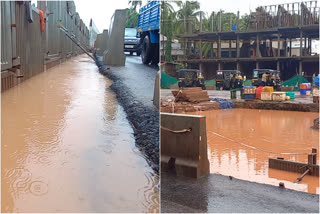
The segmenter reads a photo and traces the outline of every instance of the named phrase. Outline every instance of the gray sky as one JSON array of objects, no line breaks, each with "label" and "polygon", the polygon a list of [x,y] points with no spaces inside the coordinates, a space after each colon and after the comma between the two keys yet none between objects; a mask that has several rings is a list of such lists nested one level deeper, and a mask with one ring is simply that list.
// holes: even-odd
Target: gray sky
[{"label": "gray sky", "polygon": [[[110,21],[111,17],[116,9],[122,9],[129,8],[128,0],[74,0],[76,6],[76,10],[80,15],[80,16],[88,27],[89,27],[91,17],[101,34],[104,29],[109,29]],[[147,0],[143,0],[143,7],[147,2]]]},{"label": "gray sky", "polygon": [[200,3],[201,10],[202,10],[209,13],[209,14],[213,11],[217,12],[221,9],[225,11],[226,12],[232,12],[236,13],[239,9],[240,13],[240,16],[250,12],[250,8],[252,12],[253,11],[259,6],[264,6],[280,4],[286,3],[301,2],[301,0],[198,0]]},{"label": "gray sky", "polygon": [[[76,7],[76,11],[79,12],[80,16],[88,27],[91,17],[101,33],[104,29],[108,29],[110,24],[111,17],[116,9],[124,9],[130,7],[127,0],[74,0]],[[249,13],[250,9],[254,11],[256,7],[277,4],[297,2],[301,2],[301,0],[199,0],[201,9],[209,14],[213,11],[217,12],[221,9],[227,12],[232,12],[236,13],[239,9],[240,15],[244,15],[245,13]],[[143,0],[143,7],[147,2],[147,0]],[[37,0],[32,0],[33,3]]]}]

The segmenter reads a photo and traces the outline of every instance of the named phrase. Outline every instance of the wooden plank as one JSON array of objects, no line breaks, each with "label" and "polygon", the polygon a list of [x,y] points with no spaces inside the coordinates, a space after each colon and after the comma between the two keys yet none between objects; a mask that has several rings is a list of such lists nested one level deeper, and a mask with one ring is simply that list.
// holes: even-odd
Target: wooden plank
[{"label": "wooden plank", "polygon": [[319,165],[314,165],[316,164],[309,165],[306,163],[289,161],[287,160],[283,160],[279,159],[269,158],[269,168],[277,169],[281,170],[294,172],[303,174],[306,171],[307,167],[310,167],[311,171],[309,174],[313,176],[318,176],[319,178]]}]

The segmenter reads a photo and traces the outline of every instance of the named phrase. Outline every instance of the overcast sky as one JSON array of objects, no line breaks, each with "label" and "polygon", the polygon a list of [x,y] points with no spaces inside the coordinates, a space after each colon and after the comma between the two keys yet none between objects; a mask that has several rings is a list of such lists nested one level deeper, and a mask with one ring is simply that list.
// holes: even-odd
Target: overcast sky
[{"label": "overcast sky", "polygon": [[[116,9],[124,9],[129,7],[128,0],[74,0],[76,5],[76,9],[80,16],[84,21],[87,26],[89,26],[90,18],[93,18],[93,20],[100,32],[100,33],[105,29],[109,29],[110,20],[112,15]],[[209,14],[213,11],[218,11],[221,9],[227,12],[232,12],[236,13],[239,9],[240,15],[244,15],[245,13],[249,13],[250,9],[253,11],[256,7],[261,6],[276,4],[288,3],[297,2],[301,2],[301,0],[199,0],[201,9]],[[147,4],[147,0],[143,0],[143,5]]]}]

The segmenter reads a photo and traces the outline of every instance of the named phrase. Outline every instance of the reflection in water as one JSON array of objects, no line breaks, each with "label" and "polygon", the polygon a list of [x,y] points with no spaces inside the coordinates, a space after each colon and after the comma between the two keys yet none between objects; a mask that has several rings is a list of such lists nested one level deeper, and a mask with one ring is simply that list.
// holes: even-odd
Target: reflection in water
[{"label": "reflection in water", "polygon": [[1,180],[2,212],[130,212],[154,212],[159,211],[159,195],[157,185],[158,179],[134,144],[133,134],[122,107],[118,105],[115,96],[109,89],[110,81],[98,73],[96,67],[93,63],[86,61],[87,57],[81,56],[36,76],[11,89],[2,93],[1,102],[1,147],[2,151],[1,158],[2,164]]},{"label": "reflection in water", "polygon": [[319,131],[310,128],[313,124],[313,120],[318,117],[318,113],[303,112],[281,111],[246,109],[234,109],[230,110],[213,110],[211,111],[192,113],[206,116],[207,124],[208,154],[210,162],[210,168],[211,172],[226,175],[231,175],[238,178],[257,182],[278,185],[280,179],[284,182],[286,187],[292,189],[319,194],[319,177],[311,176],[307,176],[298,184],[292,183],[301,175],[296,173],[281,171],[268,168],[268,158],[271,157],[275,158],[280,156],[288,160],[303,162],[307,162],[307,155],[284,155],[278,153],[310,153],[312,148],[317,148],[319,158]]}]

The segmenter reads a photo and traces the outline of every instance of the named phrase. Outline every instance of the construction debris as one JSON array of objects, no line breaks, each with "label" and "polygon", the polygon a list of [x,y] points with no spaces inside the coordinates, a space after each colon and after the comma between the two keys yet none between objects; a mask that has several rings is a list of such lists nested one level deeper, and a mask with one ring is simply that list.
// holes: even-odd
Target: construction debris
[{"label": "construction debris", "polygon": [[172,91],[173,96],[174,94],[175,100],[176,102],[180,101],[184,101],[188,102],[197,103],[201,102],[208,101],[210,100],[208,95],[207,91],[201,89],[203,88],[200,87],[193,87],[189,88],[185,88],[178,90]]}]

